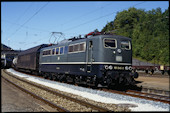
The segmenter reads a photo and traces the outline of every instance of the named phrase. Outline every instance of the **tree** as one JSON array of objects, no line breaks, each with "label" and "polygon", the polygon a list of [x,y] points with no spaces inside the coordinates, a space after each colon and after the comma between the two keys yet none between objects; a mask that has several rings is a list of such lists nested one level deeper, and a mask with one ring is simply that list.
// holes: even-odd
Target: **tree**
[{"label": "tree", "polygon": [[161,63],[159,64],[169,65],[169,6],[166,11],[162,13],[161,8],[159,8],[153,9],[149,11],[145,11],[144,9],[137,9],[133,7],[123,11],[122,12],[118,12],[114,20],[106,24],[101,31],[104,32],[111,32],[114,30],[115,34],[122,35],[133,39],[132,40],[133,57],[136,57],[141,58],[147,61]]}]

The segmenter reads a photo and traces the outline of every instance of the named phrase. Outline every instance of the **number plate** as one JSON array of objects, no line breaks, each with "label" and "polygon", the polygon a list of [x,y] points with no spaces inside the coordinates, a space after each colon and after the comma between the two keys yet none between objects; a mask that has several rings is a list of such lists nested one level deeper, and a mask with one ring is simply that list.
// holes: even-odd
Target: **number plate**
[{"label": "number plate", "polygon": [[116,56],[116,61],[122,61],[122,56]]}]

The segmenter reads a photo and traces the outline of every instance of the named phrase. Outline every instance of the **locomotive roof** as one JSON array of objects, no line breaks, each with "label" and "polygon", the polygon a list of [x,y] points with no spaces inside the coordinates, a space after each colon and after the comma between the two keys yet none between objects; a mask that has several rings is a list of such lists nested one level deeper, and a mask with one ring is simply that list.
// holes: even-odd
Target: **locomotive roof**
[{"label": "locomotive roof", "polygon": [[19,53],[18,55],[22,55],[36,52],[41,48],[46,47],[48,47],[48,44],[43,44],[39,45],[35,47],[28,49]]},{"label": "locomotive roof", "polygon": [[93,38],[98,38],[99,36],[102,37],[113,37],[117,39],[119,38],[128,39],[132,39],[124,36],[114,34],[110,34],[108,35],[98,35],[89,37],[90,39]]},{"label": "locomotive roof", "polygon": [[63,40],[57,44],[56,44],[52,46],[46,47],[43,49],[47,49],[52,48],[58,46],[62,46],[72,43],[77,43],[82,42],[88,39],[96,39],[100,37],[113,37],[117,39],[121,39],[119,38],[123,39],[127,39],[130,40],[132,39],[127,37],[114,34],[105,35],[101,34],[103,35],[99,35],[91,36],[87,38],[74,38],[76,37],[69,39],[67,39]]}]

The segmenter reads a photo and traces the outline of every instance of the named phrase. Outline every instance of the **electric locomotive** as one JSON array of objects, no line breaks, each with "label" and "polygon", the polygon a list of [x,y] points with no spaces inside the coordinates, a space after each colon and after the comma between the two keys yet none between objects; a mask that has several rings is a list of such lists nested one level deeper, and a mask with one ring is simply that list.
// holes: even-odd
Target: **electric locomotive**
[{"label": "electric locomotive", "polygon": [[132,85],[135,83],[134,78],[138,77],[138,73],[132,73],[132,49],[131,38],[126,37],[113,34],[105,34],[91,32],[83,38],[74,38],[62,41],[61,43],[52,46],[41,48],[39,56],[39,73],[46,78],[48,78],[62,81],[73,82],[79,84],[87,84],[93,86],[98,86],[98,84],[109,86],[116,85]]}]

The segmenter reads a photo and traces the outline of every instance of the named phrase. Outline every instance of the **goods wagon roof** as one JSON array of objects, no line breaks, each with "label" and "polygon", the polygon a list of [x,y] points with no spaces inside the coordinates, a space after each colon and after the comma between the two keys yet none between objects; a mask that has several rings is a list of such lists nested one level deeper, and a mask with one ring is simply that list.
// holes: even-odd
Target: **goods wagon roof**
[{"label": "goods wagon roof", "polygon": [[41,44],[41,45],[28,49],[19,53],[18,55],[22,55],[36,52],[41,48],[45,47],[49,47],[48,46],[47,44]]},{"label": "goods wagon roof", "polygon": [[142,61],[135,59],[132,60],[132,65],[135,66],[159,66],[159,64],[155,64],[147,62]]}]

